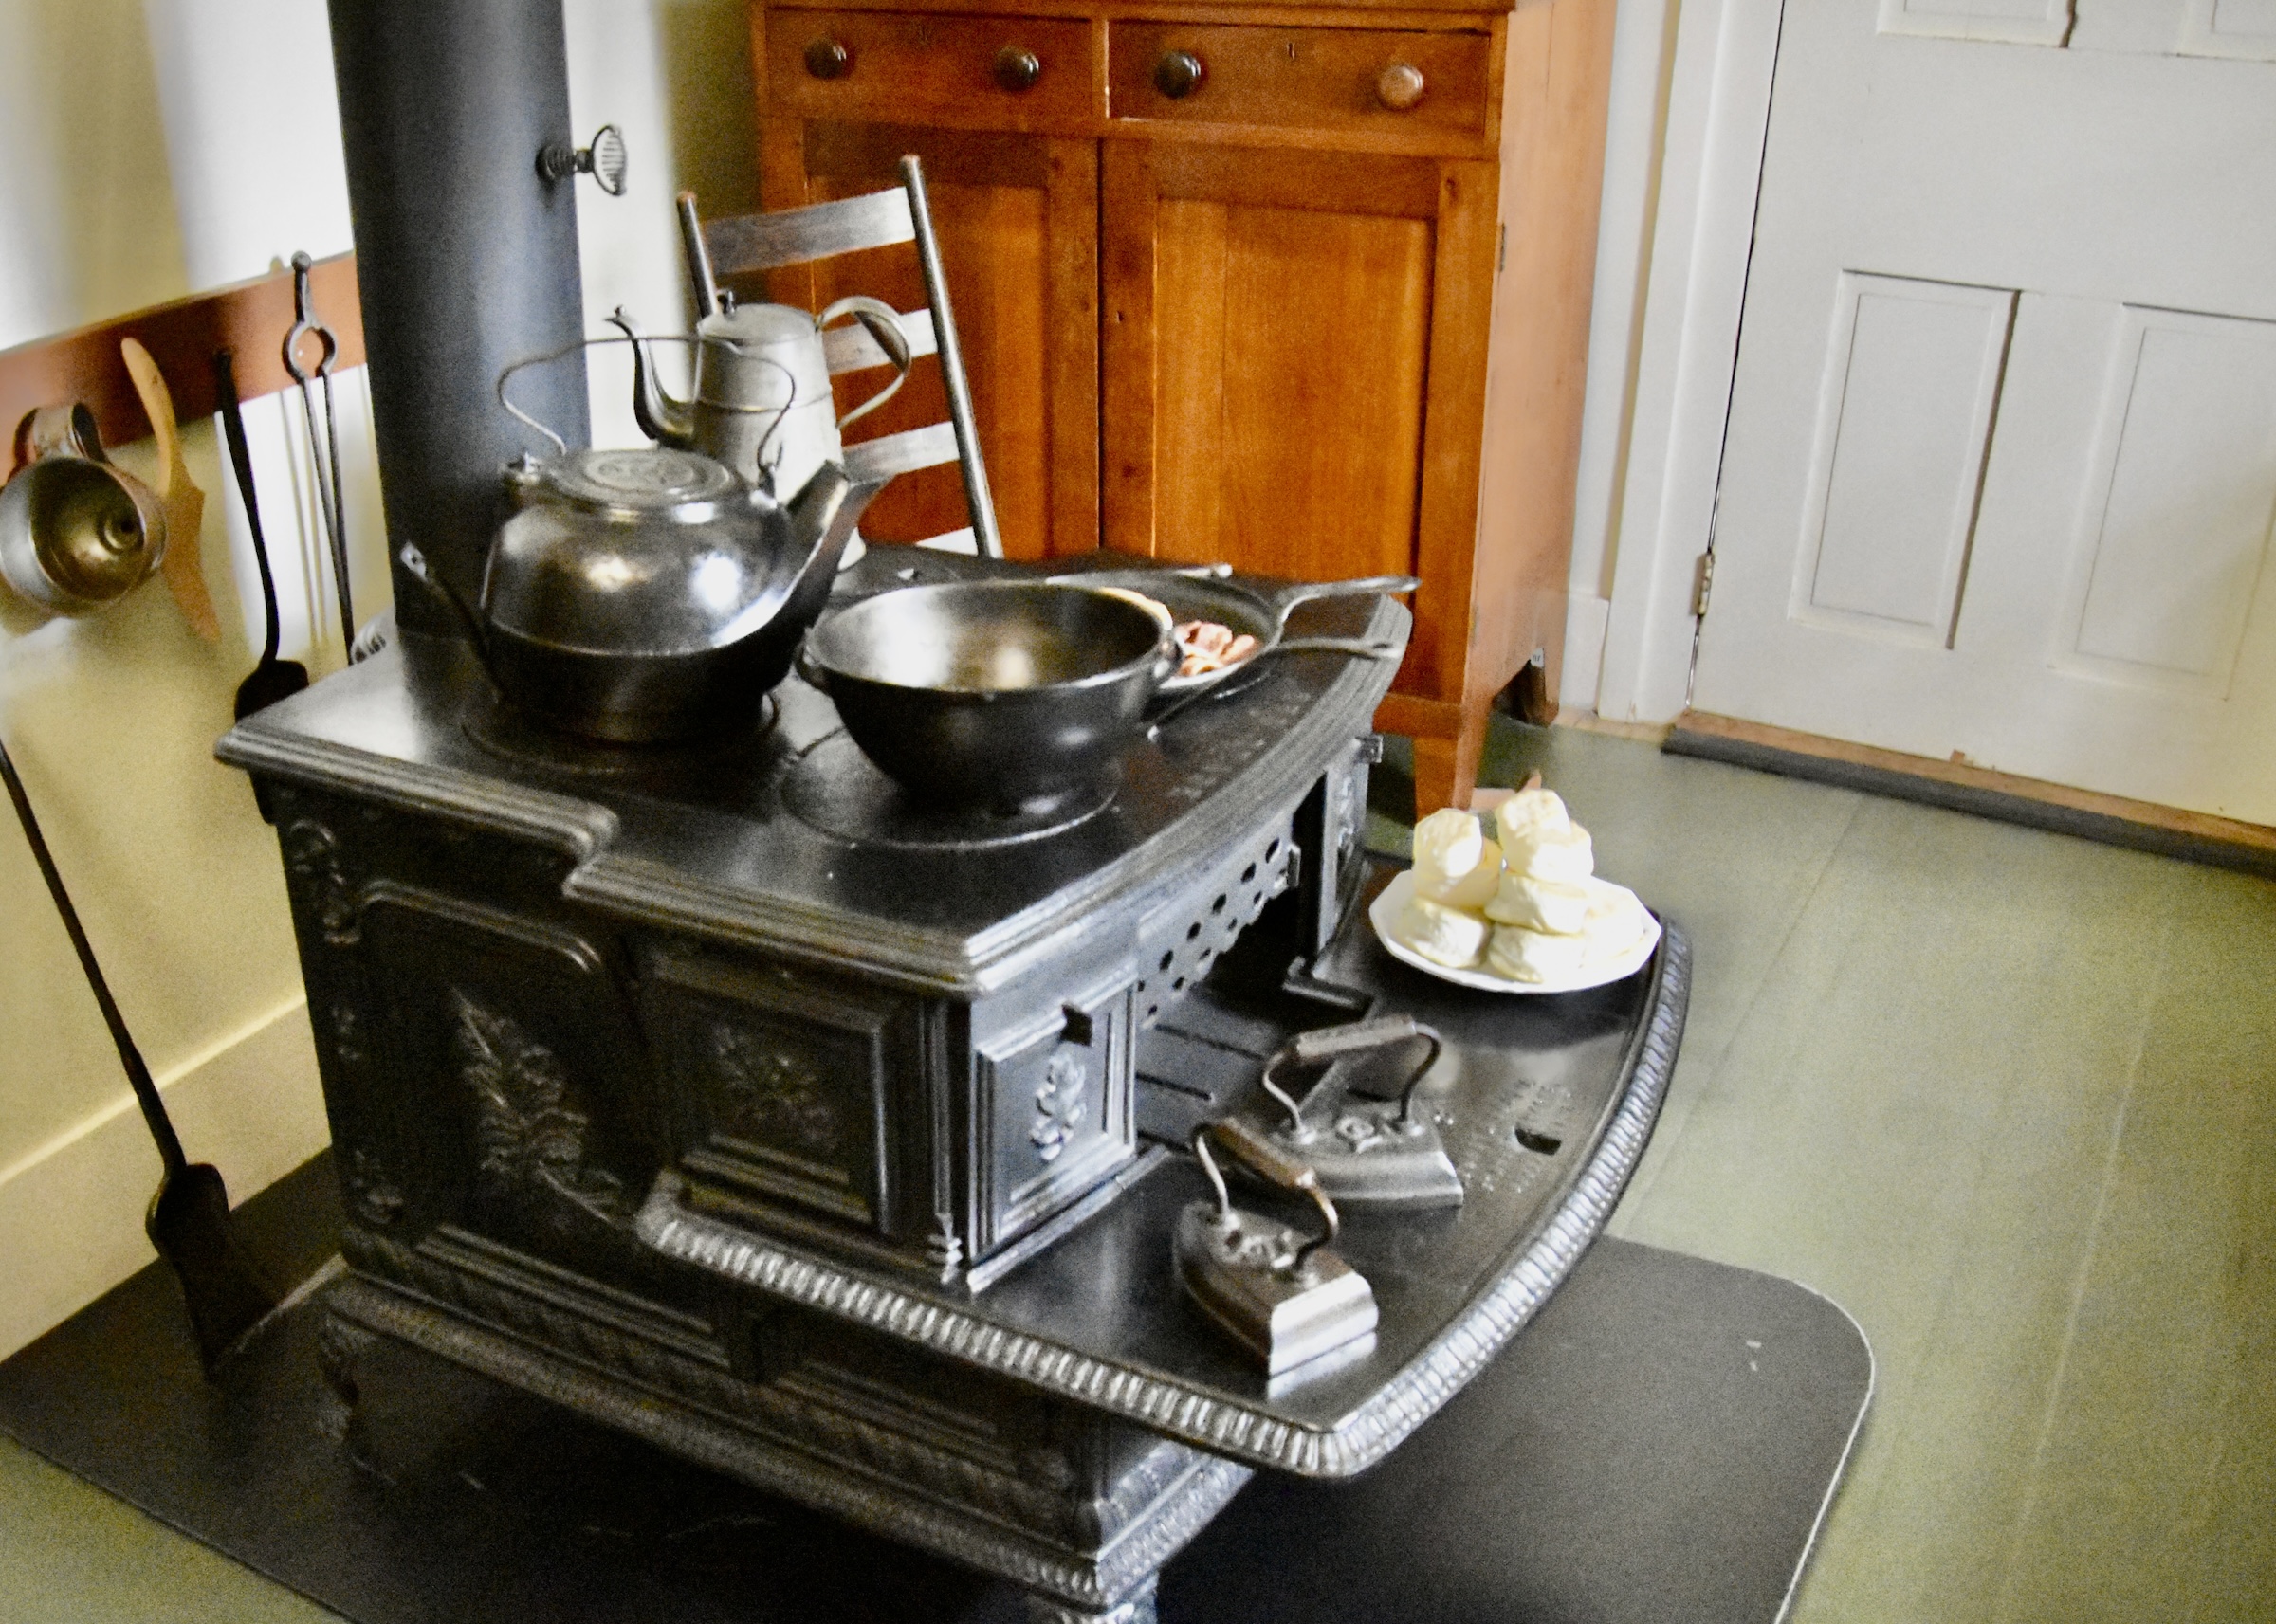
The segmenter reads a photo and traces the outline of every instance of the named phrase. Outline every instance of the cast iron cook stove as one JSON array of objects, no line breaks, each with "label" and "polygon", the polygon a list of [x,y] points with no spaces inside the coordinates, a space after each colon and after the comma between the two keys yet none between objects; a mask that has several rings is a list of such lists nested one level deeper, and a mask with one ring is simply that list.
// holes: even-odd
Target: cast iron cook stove
[{"label": "cast iron cook stove", "polygon": [[[1421,977],[1379,951],[1355,903],[1376,871],[1360,854],[1370,721],[1388,666],[1294,656],[1131,749],[1111,800],[1044,820],[951,823],[904,800],[838,731],[829,701],[792,679],[758,736],[707,752],[611,752],[564,744],[500,716],[456,645],[418,637],[236,727],[219,754],[250,773],[280,838],[349,1224],[324,1339],[329,1376],[352,1405],[358,1350],[383,1334],[572,1407],[755,1484],[1025,1585],[1039,1620],[1150,1617],[1156,1571],[1261,1467],[1337,1478],[1377,1461],[1475,1374],[1551,1291],[1605,1220],[1647,1136],[1681,1029],[1687,948],[1671,927],[1652,967],[1618,986],[1553,999],[1487,998]],[[1181,1146],[1195,1123],[1252,1104],[1261,1061],[1294,1031],[1400,1010],[1438,1026],[1449,1049],[1425,1089],[1469,1193],[1457,1211],[1349,1218],[1340,1251],[1372,1282],[1383,1316],[1374,1339],[1272,1382],[1176,1288],[1169,1234],[1204,1181]],[[1017,567],[878,548],[843,590]],[[1405,611],[1367,598],[1302,610],[1313,630],[1402,638]]]}]

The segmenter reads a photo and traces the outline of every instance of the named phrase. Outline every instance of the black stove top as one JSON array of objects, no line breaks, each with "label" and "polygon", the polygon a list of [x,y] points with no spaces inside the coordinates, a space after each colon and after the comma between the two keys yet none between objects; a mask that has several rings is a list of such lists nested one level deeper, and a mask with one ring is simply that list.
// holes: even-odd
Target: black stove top
[{"label": "black stove top", "polygon": [[[1364,660],[1291,656],[1226,698],[1194,705],[1128,750],[1110,797],[1023,818],[945,814],[913,800],[872,766],[841,730],[830,702],[794,678],[780,685],[761,725],[747,738],[687,749],[618,749],[567,739],[505,714],[458,644],[413,640],[240,724],[219,745],[222,759],[262,774],[374,792],[407,808],[511,825],[577,857],[565,894],[784,952],[866,966],[929,985],[984,989],[1013,961],[1054,951],[1055,939],[1217,853],[1262,813],[1305,794],[1324,750],[1367,713],[1386,673]],[[840,600],[912,582],[1034,571],[1029,567],[880,547],[841,577]],[[1302,605],[1300,628],[1326,634],[1402,639],[1408,612],[1392,599],[1369,598]],[[1097,562],[1127,568],[1131,560],[1102,554]]]}]

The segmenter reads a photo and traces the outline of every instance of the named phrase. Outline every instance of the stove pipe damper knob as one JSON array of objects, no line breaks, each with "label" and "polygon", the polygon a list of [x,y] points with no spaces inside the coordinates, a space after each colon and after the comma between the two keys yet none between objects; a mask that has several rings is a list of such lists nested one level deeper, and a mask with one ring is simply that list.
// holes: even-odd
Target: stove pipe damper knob
[{"label": "stove pipe damper knob", "polygon": [[579,173],[592,175],[603,192],[615,198],[625,195],[628,154],[621,131],[615,124],[606,124],[597,131],[589,146],[578,150],[564,140],[547,144],[538,155],[539,173],[548,181],[559,181]]},{"label": "stove pipe damper knob", "polygon": [[[329,20],[391,558],[413,544],[462,596],[476,599],[490,540],[503,517],[500,469],[535,446],[497,403],[494,383],[508,363],[569,347],[584,335],[574,173],[621,180],[621,137],[578,150],[572,140],[561,0],[461,0],[418,4],[328,0]],[[578,447],[591,443],[586,368],[575,352],[517,379],[517,403]],[[433,596],[398,573],[395,601],[406,635],[465,636]],[[575,166],[561,173],[539,157],[559,147]]]}]

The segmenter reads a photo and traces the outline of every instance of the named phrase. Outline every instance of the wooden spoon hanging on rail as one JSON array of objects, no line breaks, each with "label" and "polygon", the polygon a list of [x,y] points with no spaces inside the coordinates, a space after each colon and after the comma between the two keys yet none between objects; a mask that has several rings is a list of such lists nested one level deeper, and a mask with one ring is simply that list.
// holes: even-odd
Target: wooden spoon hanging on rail
[{"label": "wooden spoon hanging on rail", "polygon": [[166,513],[168,541],[159,568],[193,633],[209,643],[219,639],[219,622],[202,574],[199,543],[205,495],[191,480],[181,455],[177,426],[170,391],[151,356],[141,343],[131,338],[121,340],[121,355],[155,432],[160,464],[154,488]]}]

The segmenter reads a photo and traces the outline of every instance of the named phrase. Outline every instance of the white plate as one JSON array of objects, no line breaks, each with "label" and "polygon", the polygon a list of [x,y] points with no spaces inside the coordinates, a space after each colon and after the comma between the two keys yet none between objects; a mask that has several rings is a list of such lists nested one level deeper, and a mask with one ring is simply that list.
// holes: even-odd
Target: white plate
[{"label": "white plate", "polygon": [[1631,949],[1616,958],[1590,964],[1567,978],[1539,982],[1523,982],[1502,976],[1482,969],[1451,969],[1424,958],[1397,938],[1394,928],[1414,891],[1411,870],[1398,874],[1369,906],[1369,920],[1381,943],[1393,957],[1441,980],[1480,991],[1528,994],[1579,991],[1613,983],[1638,972],[1650,958],[1661,937],[1661,924],[1646,911],[1647,929]]}]

